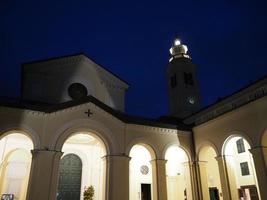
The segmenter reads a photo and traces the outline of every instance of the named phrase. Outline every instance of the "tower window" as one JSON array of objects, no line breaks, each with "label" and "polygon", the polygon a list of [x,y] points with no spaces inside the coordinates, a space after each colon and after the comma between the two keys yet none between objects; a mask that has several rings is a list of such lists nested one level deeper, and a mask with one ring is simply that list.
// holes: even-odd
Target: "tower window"
[{"label": "tower window", "polygon": [[184,72],[184,83],[187,85],[194,85],[194,82],[192,73],[190,73]]},{"label": "tower window", "polygon": [[241,163],[240,164],[241,172],[242,176],[250,175],[248,164],[248,162],[243,162]]},{"label": "tower window", "polygon": [[176,74],[175,74],[171,76],[170,80],[170,84],[173,89],[177,84]]},{"label": "tower window", "polygon": [[245,152],[244,140],[242,138],[238,140],[237,139],[236,144],[238,153],[242,153]]}]

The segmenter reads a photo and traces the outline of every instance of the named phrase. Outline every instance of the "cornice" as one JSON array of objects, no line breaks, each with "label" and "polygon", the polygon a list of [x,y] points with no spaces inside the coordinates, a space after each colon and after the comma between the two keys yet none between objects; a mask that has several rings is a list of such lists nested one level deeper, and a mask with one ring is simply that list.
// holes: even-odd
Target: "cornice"
[{"label": "cornice", "polygon": [[36,66],[44,68],[47,67],[52,68],[50,67],[57,66],[68,65],[75,64],[79,63],[83,61],[86,61],[86,57],[82,55],[77,55],[73,56],[65,57],[61,58],[48,60],[44,61],[30,63],[26,63],[23,65],[28,66]]},{"label": "cornice", "polygon": [[150,126],[135,124],[126,124],[127,131],[132,131],[130,130],[136,131],[140,131],[149,133],[166,134],[177,134],[177,129],[173,129],[165,128]]}]

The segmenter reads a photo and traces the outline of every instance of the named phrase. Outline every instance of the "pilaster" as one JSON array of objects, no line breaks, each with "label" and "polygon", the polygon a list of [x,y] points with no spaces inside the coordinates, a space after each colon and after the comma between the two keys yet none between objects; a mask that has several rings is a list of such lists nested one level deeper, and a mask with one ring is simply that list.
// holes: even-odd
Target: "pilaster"
[{"label": "pilaster", "polygon": [[151,161],[152,168],[152,172],[153,192],[153,200],[167,200],[167,192],[166,173],[166,163],[167,161],[163,159],[155,159]]},{"label": "pilaster", "polygon": [[267,147],[256,147],[249,150],[253,157],[256,174],[258,183],[259,195],[260,195],[262,200],[265,199],[267,199],[267,192],[266,188],[267,184],[267,169],[266,165],[267,161]]},{"label": "pilaster", "polygon": [[62,152],[47,150],[33,150],[32,153],[32,161],[30,177],[27,196],[27,200],[55,200],[56,198],[57,187],[58,177],[58,172],[60,159],[63,153]]},{"label": "pilaster", "polygon": [[129,199],[129,165],[130,157],[129,157],[125,155],[108,155],[103,158],[106,162],[107,175],[106,173],[106,200],[124,200]]},{"label": "pilaster", "polygon": [[229,176],[229,165],[227,170],[226,160],[225,156],[217,156],[215,159],[217,160],[219,171],[220,176],[220,180],[223,198],[225,200],[232,200],[231,193],[231,188],[232,186],[235,190],[236,189],[235,178],[233,181],[231,186],[229,180],[228,174]]},{"label": "pilaster", "polygon": [[194,173],[195,169],[194,167],[194,163],[190,161],[183,163],[185,171],[186,181],[187,196],[187,200],[198,200],[197,191],[197,184],[195,180],[196,180],[196,174]]},{"label": "pilaster", "polygon": [[199,170],[198,162],[196,161],[192,162],[190,162],[190,169],[191,179],[192,195],[193,200],[201,200],[202,198],[201,190],[201,186],[200,186],[201,184]]},{"label": "pilaster", "polygon": [[206,166],[207,162],[205,161],[198,161],[196,162],[195,162],[197,174],[198,174],[197,180],[199,184],[198,183],[199,199],[202,200],[209,200],[209,190],[207,177]]}]

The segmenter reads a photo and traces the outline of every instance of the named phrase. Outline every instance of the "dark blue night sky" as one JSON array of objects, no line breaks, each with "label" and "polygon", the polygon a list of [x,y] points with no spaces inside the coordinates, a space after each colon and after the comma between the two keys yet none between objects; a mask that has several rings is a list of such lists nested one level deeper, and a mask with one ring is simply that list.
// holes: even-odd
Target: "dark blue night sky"
[{"label": "dark blue night sky", "polygon": [[166,78],[166,68],[169,57],[168,51],[175,36],[179,36],[189,49],[189,53],[198,67],[198,76],[202,97],[203,105],[208,105],[216,101],[218,97],[222,97],[231,93],[246,85],[251,81],[256,80],[267,74],[267,1],[226,0],[178,1],[161,1],[162,3],[150,0],[144,1],[99,1],[80,0],[54,1],[48,0],[44,1],[32,0],[25,1],[19,0],[1,0],[0,5],[0,69],[1,77],[0,86],[1,96],[18,96],[20,89],[20,64],[25,62],[61,56],[83,52],[128,82],[131,86],[127,95],[127,112],[131,114],[152,117],[163,115],[168,112],[168,104]]}]

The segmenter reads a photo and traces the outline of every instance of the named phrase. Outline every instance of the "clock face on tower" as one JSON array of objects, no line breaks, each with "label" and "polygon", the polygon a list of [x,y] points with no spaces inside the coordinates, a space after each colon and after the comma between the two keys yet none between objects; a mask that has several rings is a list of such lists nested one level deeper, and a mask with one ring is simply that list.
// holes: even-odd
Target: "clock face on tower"
[{"label": "clock face on tower", "polygon": [[195,104],[195,101],[194,97],[190,97],[189,96],[188,101],[191,105]]}]

